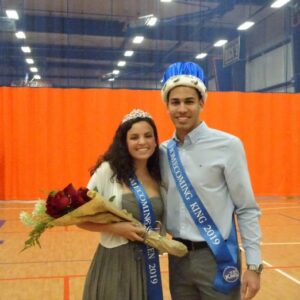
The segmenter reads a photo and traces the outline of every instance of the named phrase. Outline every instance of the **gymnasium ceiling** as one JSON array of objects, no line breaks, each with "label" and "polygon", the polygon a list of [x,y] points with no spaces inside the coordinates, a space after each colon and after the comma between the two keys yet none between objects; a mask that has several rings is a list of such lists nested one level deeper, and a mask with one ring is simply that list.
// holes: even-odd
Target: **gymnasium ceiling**
[{"label": "gymnasium ceiling", "polygon": [[[239,35],[237,28],[241,23],[250,19],[259,22],[272,13],[269,5],[274,1],[266,0],[212,0],[208,1],[194,0],[174,0],[170,3],[163,3],[158,0],[51,0],[0,0],[0,86],[22,85],[64,87],[124,87],[133,88],[138,87],[153,88],[158,87],[164,68],[171,63],[182,60],[198,61],[194,57],[201,52],[207,52],[208,56],[199,63],[208,66],[208,61],[216,57],[222,57],[222,49],[213,47],[214,43],[220,39],[232,40]],[[18,20],[7,19],[6,12],[15,8],[19,16]],[[158,18],[157,25],[150,27],[144,24],[149,18],[149,14]],[[144,36],[144,41],[140,44],[132,44],[135,35]],[[26,39],[17,39],[15,35],[16,31],[24,31]],[[23,53],[20,46],[30,46],[31,53]],[[125,50],[135,51],[131,57],[124,57]],[[40,84],[32,78],[35,74],[41,76]],[[25,58],[31,58],[35,61],[33,65],[26,63]],[[122,67],[117,66],[118,61],[126,61],[126,65]],[[39,70],[34,73],[29,70],[33,66]],[[119,74],[113,74],[113,70],[119,70]]]}]

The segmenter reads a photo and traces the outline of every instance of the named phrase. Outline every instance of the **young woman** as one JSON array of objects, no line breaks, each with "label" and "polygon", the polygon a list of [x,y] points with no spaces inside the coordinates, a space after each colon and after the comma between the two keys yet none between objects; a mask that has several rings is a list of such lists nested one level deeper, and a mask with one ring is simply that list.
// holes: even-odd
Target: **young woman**
[{"label": "young woman", "polygon": [[[115,195],[113,202],[117,207],[125,209],[144,224],[146,228],[155,226],[154,224],[162,219],[163,211],[163,205],[159,190],[161,178],[159,168],[158,136],[156,127],[150,115],[142,110],[134,110],[123,118],[122,122],[118,128],[112,143],[106,153],[100,158],[92,169],[92,175],[87,188],[96,190],[107,199]],[[146,247],[143,243],[144,230],[139,229],[129,222],[122,222],[105,225],[86,223],[80,227],[88,230],[101,232],[101,241],[97,249],[89,270],[85,283],[83,300],[135,300],[162,299],[158,254],[153,248]]]}]

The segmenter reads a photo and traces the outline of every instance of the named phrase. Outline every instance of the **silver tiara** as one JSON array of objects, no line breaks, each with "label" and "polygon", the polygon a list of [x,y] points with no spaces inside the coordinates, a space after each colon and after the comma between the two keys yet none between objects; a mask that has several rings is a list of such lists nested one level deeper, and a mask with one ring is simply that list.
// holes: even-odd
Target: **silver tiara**
[{"label": "silver tiara", "polygon": [[140,118],[148,118],[152,119],[151,115],[148,113],[139,109],[133,109],[131,112],[124,116],[123,120],[122,121],[122,125],[125,121],[126,122],[133,119]]}]

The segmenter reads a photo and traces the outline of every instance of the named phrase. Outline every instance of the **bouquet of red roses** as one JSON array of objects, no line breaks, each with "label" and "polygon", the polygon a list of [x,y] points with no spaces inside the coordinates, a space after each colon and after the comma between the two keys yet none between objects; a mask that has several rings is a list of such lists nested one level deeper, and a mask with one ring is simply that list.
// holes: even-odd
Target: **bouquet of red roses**
[{"label": "bouquet of red roses", "polygon": [[41,248],[39,238],[46,229],[56,226],[63,226],[74,225],[86,222],[91,222],[103,224],[126,221],[133,222],[135,226],[139,226],[145,230],[144,243],[159,250],[162,253],[167,252],[173,255],[179,256],[183,256],[187,253],[187,249],[185,245],[177,241],[168,239],[157,232],[152,230],[148,230],[126,210],[117,208],[112,202],[114,198],[113,196],[108,200],[104,199],[100,194],[95,191],[90,191],[85,188],[75,189],[71,183],[61,191],[56,192],[54,191],[49,194],[46,201],[41,200],[37,202],[31,215],[25,212],[20,213],[20,220],[26,225],[33,227],[32,231],[29,234],[29,238],[25,243],[23,251],[37,244]]}]

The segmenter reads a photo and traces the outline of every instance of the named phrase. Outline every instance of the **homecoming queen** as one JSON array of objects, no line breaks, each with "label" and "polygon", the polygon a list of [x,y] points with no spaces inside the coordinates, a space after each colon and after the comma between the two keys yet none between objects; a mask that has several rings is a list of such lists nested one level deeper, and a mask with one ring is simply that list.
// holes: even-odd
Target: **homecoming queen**
[{"label": "homecoming queen", "polygon": [[101,240],[95,254],[86,278],[83,296],[83,300],[163,300],[162,293],[158,251],[142,243],[147,229],[154,228],[160,223],[163,215],[163,205],[160,193],[160,187],[161,177],[159,169],[159,155],[157,130],[152,118],[148,113],[138,109],[134,109],[127,115],[123,119],[117,130],[112,143],[106,153],[98,159],[91,172],[92,176],[87,187],[91,190],[95,190],[108,199],[115,195],[112,203],[118,207],[125,209],[145,225],[145,230],[137,228],[133,223],[123,222],[104,225],[93,223],[85,223],[79,227],[87,230],[101,232]]}]

